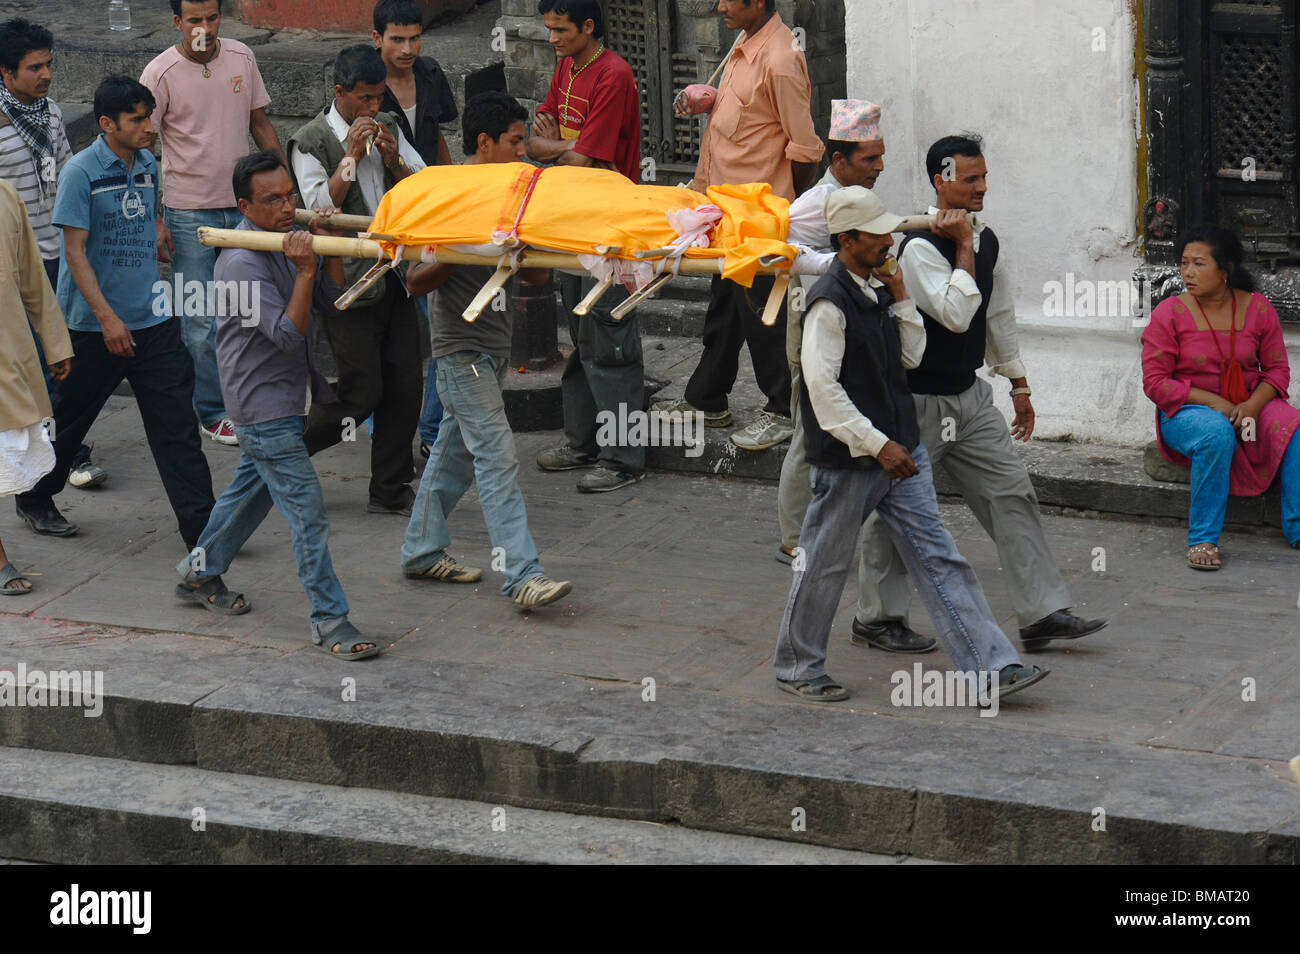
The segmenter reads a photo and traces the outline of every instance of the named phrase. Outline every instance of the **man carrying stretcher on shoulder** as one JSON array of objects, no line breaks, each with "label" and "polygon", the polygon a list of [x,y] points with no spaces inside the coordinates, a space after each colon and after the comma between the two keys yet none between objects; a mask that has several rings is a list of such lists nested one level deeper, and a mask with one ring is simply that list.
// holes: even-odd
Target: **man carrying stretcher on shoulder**
[{"label": "man carrying stretcher on shoulder", "polygon": [[[451,540],[447,517],[475,479],[492,546],[504,552],[506,580],[501,590],[524,610],[554,602],[571,591],[571,583],[550,580],[545,574],[528,527],[524,500],[518,481],[518,459],[501,389],[508,366],[511,338],[511,312],[488,309],[472,324],[461,316],[495,269],[491,267],[420,263],[410,269],[406,281],[412,294],[423,295],[436,288],[440,291],[433,316],[433,355],[437,360],[437,388],[446,413],[417,491],[401,554],[403,572],[408,578],[472,584],[482,578],[482,570],[462,565],[446,552]],[[465,165],[522,161],[525,150],[527,112],[511,97],[501,92],[483,92],[467,102],[463,117]],[[548,281],[548,269],[520,269],[520,279],[533,285]]]}]

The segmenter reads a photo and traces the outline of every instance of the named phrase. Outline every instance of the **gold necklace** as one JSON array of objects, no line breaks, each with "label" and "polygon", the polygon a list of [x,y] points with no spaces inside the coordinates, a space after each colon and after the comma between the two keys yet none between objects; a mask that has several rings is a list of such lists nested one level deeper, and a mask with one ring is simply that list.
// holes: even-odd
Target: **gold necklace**
[{"label": "gold necklace", "polygon": [[571,60],[570,74],[564,98],[563,115],[569,115],[570,97],[574,82],[577,76],[591,65],[604,51],[603,41],[599,44],[595,53],[587,62],[575,70],[573,66],[573,61]]}]

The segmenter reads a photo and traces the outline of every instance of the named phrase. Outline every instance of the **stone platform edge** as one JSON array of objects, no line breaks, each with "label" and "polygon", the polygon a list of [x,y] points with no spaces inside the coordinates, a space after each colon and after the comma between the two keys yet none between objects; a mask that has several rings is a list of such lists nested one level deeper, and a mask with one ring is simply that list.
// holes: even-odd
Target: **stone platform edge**
[{"label": "stone platform edge", "polygon": [[[1285,763],[1264,759],[1054,736],[1008,727],[920,725],[904,718],[785,705],[664,686],[655,705],[640,703],[640,687],[498,667],[444,663],[415,668],[396,651],[359,667],[345,668],[306,649],[288,655],[236,645],[225,659],[208,638],[139,631],[125,647],[50,649],[35,664],[104,668],[108,683],[126,687],[105,700],[102,718],[86,718],[74,708],[0,708],[0,744],[297,781],[486,802],[599,816],[679,823],[688,827],[856,850],[973,863],[1295,863],[1300,860],[1300,826]],[[357,676],[360,702],[339,703],[339,678]],[[1094,804],[1107,805],[1107,832],[1100,837],[1090,829]],[[792,831],[791,806],[807,808],[807,831]],[[197,660],[179,679],[171,668],[183,657]],[[964,768],[959,773],[940,752],[961,752]],[[1168,793],[1200,792],[1193,803]]]}]

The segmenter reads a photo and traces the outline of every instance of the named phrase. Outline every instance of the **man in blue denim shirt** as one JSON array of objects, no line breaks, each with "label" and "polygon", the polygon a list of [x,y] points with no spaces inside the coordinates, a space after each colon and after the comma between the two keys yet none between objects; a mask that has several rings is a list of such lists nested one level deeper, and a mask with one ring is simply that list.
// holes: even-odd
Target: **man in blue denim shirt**
[{"label": "man in blue denim shirt", "polygon": [[289,524],[300,580],[312,604],[311,629],[313,645],[344,661],[366,658],[380,651],[347,620],[349,608],[327,547],[329,528],[320,485],[302,438],[309,400],[328,404],[335,397],[312,363],[309,342],[314,311],[330,310],[343,285],[342,259],[332,257],[324,267],[312,250],[310,233],[293,229],[297,195],[283,159],[277,152],[263,151],[237,161],[232,179],[243,230],[284,233],[281,252],[226,249],[218,256],[214,276],[227,305],[217,309],[216,357],[226,408],[238,436],[242,454],[236,473],[214,509],[193,553],[176,568],[183,578],[176,595],[220,614],[239,615],[252,608],[242,595],[228,591],[220,577],[275,503]]}]

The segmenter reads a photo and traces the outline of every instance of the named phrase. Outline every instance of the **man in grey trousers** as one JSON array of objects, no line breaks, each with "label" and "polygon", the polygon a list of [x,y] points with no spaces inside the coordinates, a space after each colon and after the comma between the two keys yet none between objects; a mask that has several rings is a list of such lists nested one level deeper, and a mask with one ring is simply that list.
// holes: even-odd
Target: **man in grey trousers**
[{"label": "man in grey trousers", "polygon": [[[825,213],[826,200],[835,190],[854,185],[872,189],[884,168],[885,145],[880,128],[881,108],[864,100],[833,100],[827,152],[831,157],[830,167],[820,181],[791,204],[788,241],[801,247],[801,261],[808,261],[818,274],[803,274],[792,292],[787,328],[787,357],[791,369],[793,438],[782,464],[778,492],[778,512],[781,540],[776,559],[788,565],[795,559],[800,533],[812,494],[799,405],[802,377],[800,361],[803,310],[809,292],[835,259]],[[937,640],[900,627],[884,626],[870,632],[852,631],[851,640],[856,644],[902,653],[929,653],[937,647]],[[875,589],[875,576],[865,556],[859,567],[859,582]],[[733,442],[741,443],[741,435],[732,435]]]},{"label": "man in grey trousers", "polygon": [[929,463],[903,369],[918,362],[925,349],[925,332],[900,274],[881,276],[874,271],[884,263],[901,218],[886,211],[881,201],[868,190],[853,185],[830,194],[825,213],[838,256],[829,273],[814,286],[805,320],[802,351],[805,390],[800,397],[813,492],[800,539],[806,561],[795,569],[790,597],[780,628],[774,662],[777,686],[809,702],[833,702],[848,698],[848,692],[825,672],[825,659],[829,633],[864,519],[878,511],[907,565],[958,669],[972,676],[982,697],[999,697],[1027,687],[1047,675],[1044,669],[1024,666],[993,617],[978,581],[941,521]]},{"label": "man in grey trousers", "polygon": [[[927,172],[937,195],[936,222],[931,230],[908,233],[900,247],[899,260],[905,283],[915,296],[926,327],[927,345],[919,365],[908,373],[923,442],[934,466],[942,466],[976,517],[996,543],[1026,652],[1042,650],[1052,639],[1074,639],[1101,630],[1106,619],[1083,619],[1068,611],[1073,601],[1048,547],[1041,523],[1037,499],[1026,469],[1013,447],[1012,439],[1029,440],[1035,423],[1030,390],[1019,354],[1013,301],[1001,262],[997,236],[981,223],[973,230],[966,213],[983,211],[987,169],[978,137],[952,136],[936,141],[927,154]],[[910,595],[905,566],[878,521],[867,525],[862,551],[873,572],[864,575],[854,632],[906,628]],[[1010,428],[993,404],[990,385],[975,372],[987,362],[993,372],[1010,379],[1015,416]]]}]

